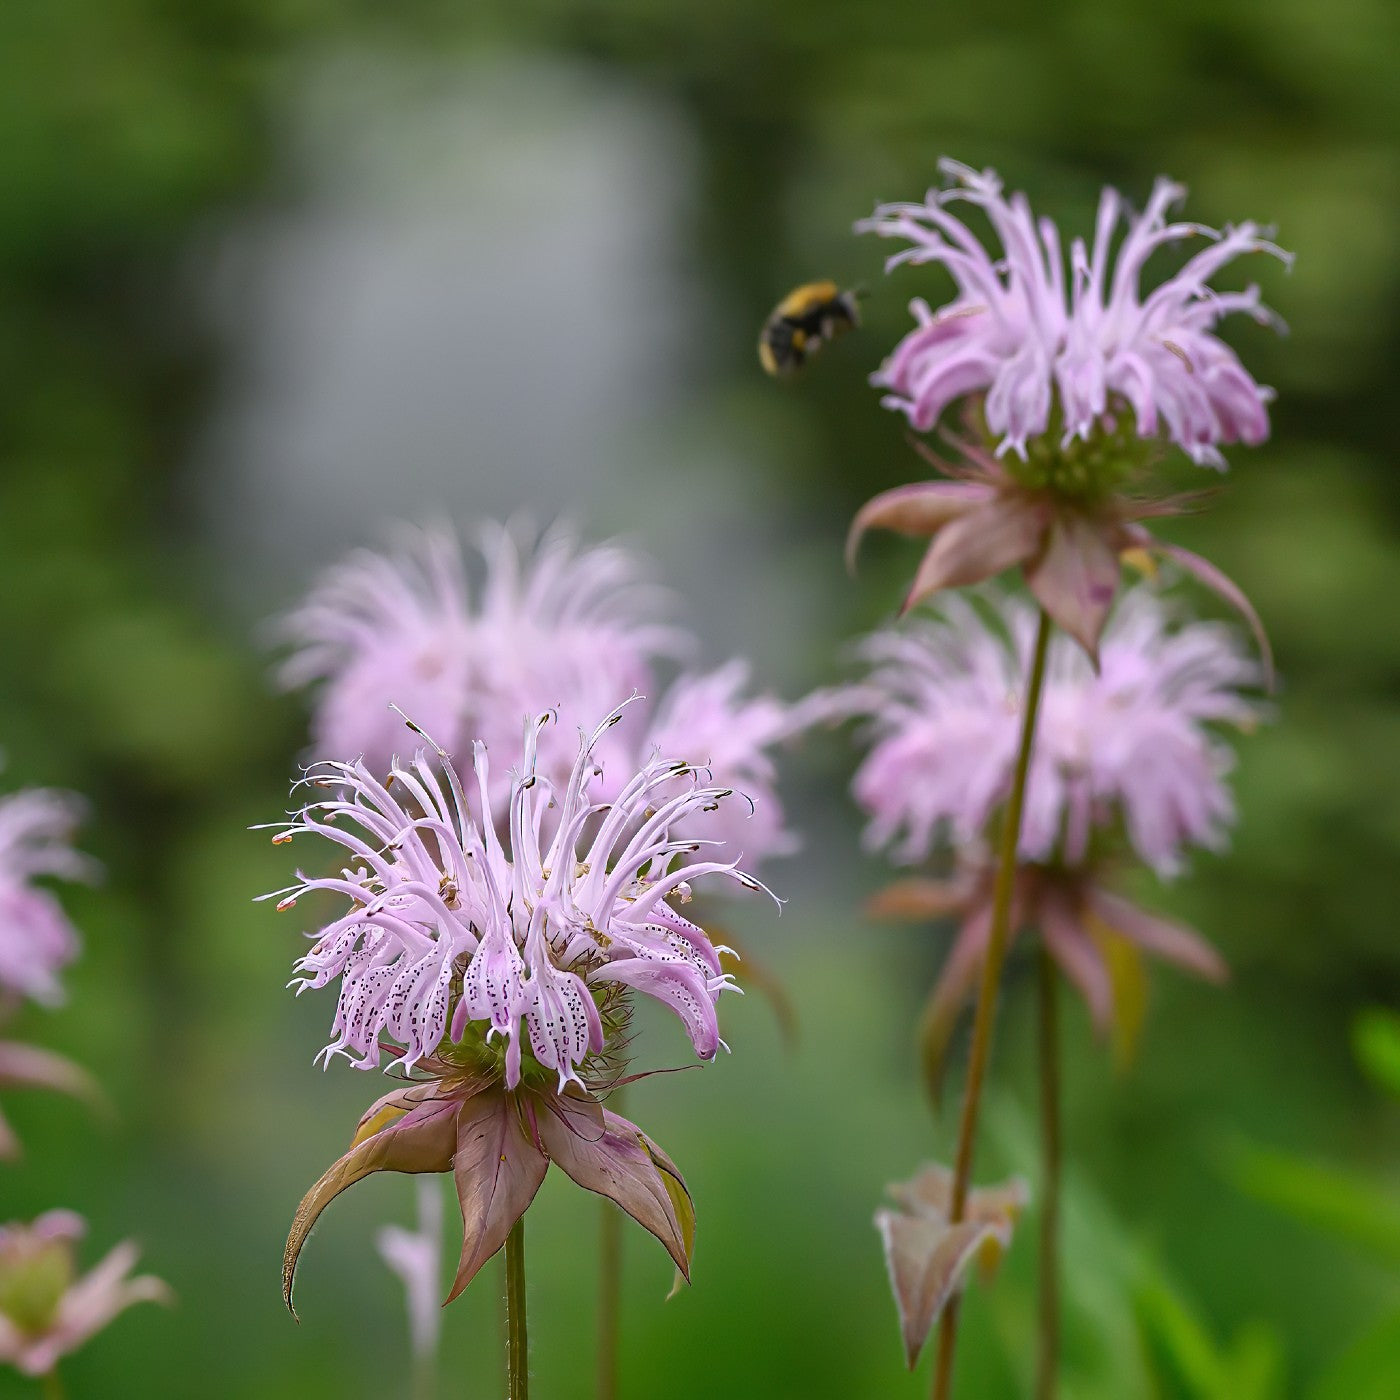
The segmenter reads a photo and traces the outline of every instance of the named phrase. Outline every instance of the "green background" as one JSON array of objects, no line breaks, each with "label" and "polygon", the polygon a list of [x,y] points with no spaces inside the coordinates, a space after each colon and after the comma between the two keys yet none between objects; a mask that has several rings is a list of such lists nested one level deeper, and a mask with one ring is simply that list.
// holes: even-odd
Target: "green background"
[{"label": "green background", "polygon": [[[131,1234],[180,1302],[130,1313],[63,1367],[75,1397],[407,1396],[402,1294],[371,1246],[377,1224],[411,1214],[407,1181],[372,1181],[332,1207],[306,1252],[297,1328],[278,1302],[280,1245],[297,1196],[341,1147],[378,1081],[311,1066],[332,1006],[282,991],[299,932],[250,899],[285,881],[285,857],[246,827],[277,815],[305,733],[305,711],[271,691],[256,619],[290,602],[316,564],[379,531],[372,514],[337,516],[335,477],[324,480],[322,527],[269,562],[258,553],[258,516],[208,505],[220,489],[262,492],[246,439],[212,454],[209,428],[240,401],[235,351],[208,308],[222,232],[269,220],[250,257],[277,259],[277,212],[304,207],[341,124],[397,132],[371,163],[388,185],[437,159],[412,133],[424,90],[489,89],[502,142],[488,122],[438,134],[469,146],[478,170],[511,160],[519,130],[631,131],[653,114],[677,153],[665,237],[641,214],[614,277],[643,289],[606,328],[626,344],[649,344],[658,316],[683,347],[643,395],[587,424],[579,450],[628,458],[601,487],[560,447],[541,499],[483,488],[484,508],[568,512],[655,549],[683,535],[697,563],[681,613],[720,645],[742,635],[762,680],[791,692],[835,678],[844,640],[888,615],[910,553],[879,546],[854,584],[840,573],[840,534],[859,501],[914,471],[900,425],[863,382],[937,276],[880,285],[880,247],[849,232],[877,198],[916,198],[944,152],[999,169],[1065,226],[1086,227],[1103,181],[1140,200],[1161,171],[1191,185],[1190,217],[1276,222],[1297,269],[1250,266],[1292,332],[1230,331],[1260,379],[1279,388],[1272,443],[1241,451],[1208,514],[1169,527],[1243,582],[1271,627],[1283,680],[1276,722],[1242,744],[1237,841],[1176,886],[1138,892],[1210,933],[1235,969],[1224,992],[1159,975],[1139,1064],[1115,1075],[1077,1006],[1067,1016],[1071,1191],[1065,1396],[1362,1397],[1400,1394],[1394,1323],[1350,1373],[1334,1369],[1350,1345],[1400,1310],[1397,1254],[1382,1205],[1400,1206],[1400,1109],[1353,1061],[1351,1022],[1400,988],[1400,634],[1394,386],[1400,365],[1399,9],[1380,0],[964,6],[659,0],[622,4],[341,5],[314,0],[7,0],[0,10],[0,722],[7,782],[72,786],[94,803],[84,845],[106,864],[105,885],[64,895],[87,945],[63,1010],[25,1013],[13,1029],[90,1065],[119,1108],[107,1126],[62,1100],[7,1098],[28,1153],[0,1176],[5,1218],[71,1205],[92,1219],[91,1253]],[[731,1059],[638,1089],[635,1113],[687,1171],[701,1214],[694,1289],[664,1306],[669,1264],[638,1231],[628,1235],[624,1394],[913,1397],[927,1382],[904,1374],[871,1218],[883,1185],[949,1145],[952,1122],[930,1123],[915,1082],[910,1032],[943,936],[870,925],[859,908],[886,871],[859,851],[844,741],[822,735],[788,764],[786,796],[809,853],[770,872],[788,902],[781,921],[755,904],[732,916],[798,1003],[802,1038],[788,1052],[759,997],[726,1007]],[[590,1393],[594,1202],[551,1180],[530,1220],[535,1378],[545,1400]],[[793,283],[823,274],[872,287],[866,323],[789,387],[760,377],[751,344],[764,312]],[[1023,1229],[998,1288],[969,1302],[960,1395],[1017,1396],[1028,1386],[1033,1231]],[[1028,987],[1015,966],[1002,1019],[985,1168],[1033,1167]],[[502,1394],[493,1278],[446,1313],[443,1397]],[[569,291],[546,264],[511,314],[521,340],[589,355],[595,328],[560,317]],[[1324,1183],[1287,1213],[1257,1198],[1287,1189],[1261,1148],[1343,1168],[1381,1193],[1350,1202]],[[471,457],[472,441],[419,442],[389,380],[364,412],[407,425],[381,463],[387,482],[424,452]],[[514,373],[501,410],[525,426],[557,386]],[[492,344],[419,387],[432,403],[490,370]],[[696,580],[737,566],[742,549],[752,608],[711,600]],[[567,96],[542,116],[510,79],[543,71]],[[441,497],[408,474],[392,513],[420,519]],[[673,1023],[644,1027],[654,1064],[681,1057]],[[537,190],[536,217],[568,238],[572,209]],[[327,91],[307,155],[302,93]],[[470,527],[472,475],[464,473],[451,512]],[[737,610],[774,631],[773,649],[731,621]],[[1297,1214],[1340,1216],[1342,1239]],[[611,126],[584,119],[624,94]],[[461,286],[474,296],[471,248],[462,249]],[[0,1396],[34,1393],[7,1375]]]}]

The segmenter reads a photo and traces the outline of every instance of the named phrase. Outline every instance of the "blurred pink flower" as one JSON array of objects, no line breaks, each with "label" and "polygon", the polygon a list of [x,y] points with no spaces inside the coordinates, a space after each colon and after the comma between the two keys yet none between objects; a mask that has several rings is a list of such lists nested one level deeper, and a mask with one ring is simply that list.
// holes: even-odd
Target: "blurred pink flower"
[{"label": "blurred pink flower", "polygon": [[[930,191],[923,203],[881,205],[858,229],[909,242],[887,264],[942,262],[956,283],[957,296],[935,313],[921,297],[910,305],[918,323],[872,380],[890,391],[884,403],[905,413],[917,431],[930,430],[953,400],[985,391],[985,426],[1000,441],[999,451],[1027,458],[1027,443],[1054,430],[1064,448],[1131,410],[1138,435],[1173,440],[1199,464],[1223,468],[1220,444],[1261,442],[1268,437],[1271,390],[1259,386],[1213,330],[1225,315],[1243,311],[1264,324],[1276,323],[1253,285],[1243,292],[1218,292],[1209,284],[1218,271],[1242,254],[1262,251],[1290,261],[1255,223],[1215,231],[1196,223],[1168,222],[1168,212],[1185,194],[1183,187],[1159,178],[1144,212],[1133,216],[1115,190],[1101,195],[1092,249],[1080,237],[1071,241],[1067,268],[1059,231],[1050,219],[1035,219],[1024,194],[1005,197],[999,177],[944,159],[938,165],[952,187]],[[1140,287],[1143,268],[1155,249],[1196,237],[1211,241],[1178,271],[1144,296]],[[1001,246],[995,257],[948,207],[961,201],[983,209]],[[1115,255],[1111,246],[1120,220],[1128,227]]]},{"label": "blurred pink flower", "polygon": [[750,867],[797,849],[798,840],[787,827],[778,794],[774,749],[806,728],[811,721],[804,705],[791,706],[768,695],[744,697],[750,666],[736,658],[707,674],[683,674],[667,688],[646,739],[647,745],[670,758],[682,759],[707,773],[712,783],[735,790],[738,800],[722,803],[715,810],[698,812],[676,827],[679,833],[719,843],[709,849],[713,858],[745,862]]},{"label": "blurred pink flower", "polygon": [[52,1210],[28,1225],[14,1222],[0,1227],[0,1360],[31,1376],[48,1375],[63,1356],[72,1352],[132,1304],[142,1301],[169,1302],[171,1296],[165,1283],[151,1276],[128,1277],[137,1260],[137,1248],[129,1242],[118,1245],[87,1275],[77,1277],[74,1245],[87,1229],[81,1218],[70,1211]]},{"label": "blurred pink flower", "polygon": [[[1139,857],[1163,877],[1177,873],[1188,846],[1222,849],[1235,812],[1225,779],[1234,757],[1212,726],[1249,726],[1260,716],[1260,703],[1245,692],[1261,684],[1262,668],[1245,654],[1232,630],[1216,623],[1176,622],[1167,605],[1144,585],[1124,593],[1104,633],[1099,670],[1063,635],[1052,641],[1023,818],[1020,859],[1076,867],[1088,860],[1093,837],[1120,824]],[[896,861],[921,862],[943,841],[964,847],[983,838],[1010,787],[1020,724],[1019,708],[1036,627],[1033,607],[1018,599],[988,592],[977,605],[959,597],[945,601],[936,617],[875,633],[861,647],[871,673],[850,694],[870,719],[871,750],[855,776],[854,794],[871,819],[865,838],[872,847],[892,847]]]},{"label": "blurred pink flower", "polygon": [[[557,784],[566,780],[574,759],[573,730],[651,684],[653,662],[682,648],[684,636],[659,622],[666,595],[648,581],[642,561],[617,545],[582,547],[569,530],[555,527],[531,546],[520,532],[492,522],[481,531],[477,548],[484,574],[474,598],[458,543],[448,530],[403,530],[393,554],[360,550],[326,573],[305,602],[282,621],[280,632],[296,648],[280,670],[281,681],[290,688],[321,681],[312,726],[315,757],[343,761],[361,757],[372,773],[386,773],[404,732],[390,705],[397,705],[449,752],[458,754],[478,738],[495,750],[516,745],[523,720],[547,708],[557,708],[566,722],[541,738],[540,767]],[[626,756],[615,736],[602,744],[597,760],[625,766]],[[498,816],[509,800],[510,785],[501,771],[490,795]]]},{"label": "blurred pink flower", "polygon": [[[273,840],[315,833],[348,852],[349,864],[338,876],[306,877],[277,896],[280,910],[318,889],[350,899],[350,911],[320,931],[311,950],[298,964],[298,992],[341,980],[334,1036],[324,1055],[344,1054],[365,1069],[380,1063],[384,1034],[400,1044],[406,1069],[435,1052],[446,1036],[493,1054],[509,1090],[527,1073],[556,1076],[560,1093],[606,1048],[602,1014],[625,986],[654,997],[678,1013],[701,1059],[712,1059],[720,1043],[714,1003],[732,985],[709,938],[672,906],[689,900],[692,882],[710,874],[762,889],[731,862],[709,858],[702,842],[676,834],[697,813],[734,798],[730,790],[703,782],[693,765],[656,757],[634,774],[608,803],[594,800],[598,747],[622,716],[621,706],[578,745],[572,771],[562,788],[539,771],[537,739],[556,719],[548,713],[526,727],[523,758],[511,774],[507,854],[491,821],[478,825],[451,759],[439,749],[432,765],[423,751],[381,784],[362,762],[315,764],[304,781],[334,794],[308,804]],[[477,794],[490,791],[491,775],[486,745],[473,745]]]},{"label": "blurred pink flower", "polygon": [[89,880],[97,873],[95,863],[72,848],[72,836],[84,812],[84,804],[73,794],[35,788],[0,798],[0,996],[13,1001],[24,996],[46,1005],[59,1004],[65,996],[57,974],[76,957],[79,946],[77,934],[53,894],[33,883],[37,877],[53,876],[69,880]]}]

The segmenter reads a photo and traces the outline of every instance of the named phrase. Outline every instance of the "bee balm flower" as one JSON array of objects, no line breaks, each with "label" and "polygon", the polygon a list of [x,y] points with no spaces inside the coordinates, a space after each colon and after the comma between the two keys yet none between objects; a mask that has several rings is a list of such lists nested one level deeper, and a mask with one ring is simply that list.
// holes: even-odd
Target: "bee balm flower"
[{"label": "bee balm flower", "polygon": [[[1261,442],[1268,436],[1270,390],[1257,385],[1213,329],[1226,314],[1239,311],[1272,323],[1256,289],[1219,293],[1209,283],[1220,269],[1242,253],[1263,251],[1288,260],[1253,223],[1217,231],[1166,218],[1182,188],[1160,180],[1143,215],[1131,219],[1115,258],[1110,247],[1125,209],[1115,191],[1103,192],[1092,251],[1076,238],[1066,268],[1060,235],[1050,220],[1035,220],[1023,195],[1004,198],[997,176],[944,160],[953,188],[930,192],[924,204],[885,205],[860,228],[909,242],[888,264],[940,262],[958,286],[955,299],[935,314],[922,299],[912,303],[918,324],[873,379],[919,431],[930,430],[954,401],[966,399],[974,432],[991,442],[956,442],[967,463],[941,466],[956,479],[902,486],[874,497],[855,518],[848,547],[851,558],[864,532],[873,526],[932,539],[907,596],[905,609],[942,588],[965,586],[1018,566],[1045,611],[1093,656],[1119,581],[1121,555],[1134,548],[1166,554],[1228,600],[1251,623],[1268,658],[1262,627],[1242,592],[1204,559],[1155,539],[1140,522],[1180,510],[1180,502],[1140,499],[1125,490],[1160,443],[1172,441],[1202,465],[1223,467],[1220,445]],[[1139,282],[1152,251],[1195,236],[1211,241],[1176,274],[1144,296]],[[960,200],[984,209],[1002,246],[996,259],[949,208]]]},{"label": "bee balm flower", "polygon": [[[1230,629],[1217,624],[1175,621],[1164,603],[1143,586],[1124,595],[1105,633],[1099,671],[1064,637],[1052,641],[1023,814],[1013,927],[1034,927],[1104,1025],[1114,1011],[1108,952],[1118,940],[1217,981],[1226,972],[1219,956],[1194,932],[1146,913],[1098,884],[1116,846],[1124,844],[1163,878],[1178,874],[1189,848],[1221,849],[1235,814],[1226,779],[1234,759],[1217,726],[1250,727],[1262,711],[1249,692],[1261,682],[1261,668],[1242,651]],[[950,882],[916,879],[895,886],[876,899],[876,912],[918,918],[954,912],[963,920],[925,1023],[940,1058],[954,1017],[977,975],[990,928],[991,874],[982,852],[1012,782],[1025,681],[1035,630],[1034,610],[1021,600],[988,594],[982,611],[965,599],[950,599],[936,619],[878,633],[863,645],[871,670],[852,703],[869,716],[871,747],[853,782],[857,801],[872,817],[865,838],[904,863],[920,862],[945,845],[960,856],[960,874]]]},{"label": "bee balm flower", "polygon": [[[658,620],[664,595],[647,581],[640,561],[616,545],[582,548],[564,528],[547,532],[532,550],[508,527],[492,524],[480,534],[482,584],[474,596],[457,540],[449,531],[404,529],[392,555],[361,550],[328,571],[305,602],[282,621],[281,631],[295,648],[279,673],[288,687],[320,682],[313,722],[313,751],[317,758],[342,761],[362,757],[370,771],[384,775],[403,729],[390,704],[412,715],[451,752],[462,752],[476,738],[498,751],[515,746],[524,718],[567,700],[567,719],[591,721],[633,692],[650,688],[654,660],[678,649],[682,638]],[[575,754],[569,730],[542,736],[541,769],[557,783],[566,779]],[[503,770],[491,794],[498,815],[510,798]],[[598,758],[625,762],[615,735]]]},{"label": "bee balm flower", "polygon": [[[1258,386],[1213,329],[1227,314],[1243,312],[1266,324],[1275,322],[1254,285],[1242,292],[1218,292],[1209,284],[1218,271],[1242,254],[1263,251],[1289,261],[1253,222],[1217,231],[1196,223],[1168,221],[1169,210],[1184,197],[1185,188],[1160,178],[1143,213],[1133,217],[1112,188],[1101,195],[1092,249],[1075,237],[1066,266],[1060,233],[1051,220],[1035,218],[1024,195],[1005,197],[997,174],[944,159],[939,169],[953,181],[951,188],[931,191],[923,204],[887,204],[859,228],[909,243],[887,265],[941,263],[954,279],[958,295],[936,313],[920,298],[912,304],[919,326],[903,340],[874,380],[920,432],[932,428],[951,401],[984,390],[986,427],[1000,441],[998,451],[1030,463],[1029,442],[1052,433],[1062,451],[1118,424],[1130,412],[1132,431],[1144,438],[1167,437],[1202,465],[1224,467],[1220,444],[1256,444],[1268,437],[1271,390]],[[1198,238],[1210,241],[1174,275],[1144,295],[1140,282],[1146,261],[1159,247]],[[1002,247],[995,258],[949,206],[971,203],[985,212]],[[1111,248],[1118,226],[1126,218],[1127,230],[1115,255]]]},{"label": "bee balm flower", "polygon": [[[704,782],[689,764],[655,757],[624,783],[611,801],[594,800],[597,746],[621,718],[621,708],[581,740],[572,773],[559,790],[539,771],[537,737],[554,716],[544,715],[526,729],[523,759],[511,778],[507,846],[490,821],[477,825],[456,768],[444,750],[392,769],[382,784],[360,763],[316,764],[307,778],[333,794],[308,804],[273,840],[319,835],[343,850],[348,864],[337,876],[304,876],[278,899],[283,910],[315,890],[349,899],[348,912],[321,930],[299,967],[298,990],[341,983],[330,1054],[343,1053],[366,1069],[391,1052],[401,1071],[425,1076],[371,1108],[349,1153],[307,1194],[288,1242],[284,1280],[289,1303],[296,1258],[310,1226],[331,1198],[370,1170],[454,1171],[467,1233],[452,1296],[460,1293],[527,1208],[551,1160],[584,1187],[608,1195],[662,1240],[681,1270],[688,1270],[692,1222],[688,1195],[674,1165],[636,1126],[603,1108],[593,1095],[621,1073],[631,993],[648,994],[678,1014],[700,1058],[711,1059],[721,1044],[715,1003],[732,984],[705,932],[678,912],[696,882],[712,875],[761,889],[730,862],[707,858],[703,842],[675,834],[690,817],[733,796]],[[474,744],[474,776],[479,795],[492,783],[486,747]]]}]

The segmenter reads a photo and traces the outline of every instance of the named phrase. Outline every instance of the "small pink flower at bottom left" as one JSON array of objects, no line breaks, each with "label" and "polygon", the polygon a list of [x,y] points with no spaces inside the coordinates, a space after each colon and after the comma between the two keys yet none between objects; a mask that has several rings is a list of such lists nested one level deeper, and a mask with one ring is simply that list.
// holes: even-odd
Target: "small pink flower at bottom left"
[{"label": "small pink flower at bottom left", "polygon": [[51,1210],[29,1224],[14,1222],[0,1226],[0,1360],[31,1376],[49,1375],[62,1357],[74,1351],[132,1304],[143,1301],[170,1302],[172,1296],[166,1284],[153,1276],[128,1277],[137,1259],[137,1247],[130,1241],[117,1245],[92,1271],[78,1277],[74,1246],[87,1230],[82,1218],[68,1210]]}]

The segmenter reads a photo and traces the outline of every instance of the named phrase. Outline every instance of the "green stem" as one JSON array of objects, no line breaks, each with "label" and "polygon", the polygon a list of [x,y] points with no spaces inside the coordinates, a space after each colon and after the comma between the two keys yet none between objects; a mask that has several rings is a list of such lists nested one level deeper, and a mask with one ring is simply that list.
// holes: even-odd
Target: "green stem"
[{"label": "green stem", "polygon": [[44,1400],[65,1400],[65,1389],[56,1367],[41,1377],[41,1382]]},{"label": "green stem", "polygon": [[1039,954],[1039,1059],[1043,1154],[1040,1214],[1037,1377],[1034,1394],[1037,1400],[1055,1400],[1058,1383],[1060,1322],[1059,1248],[1062,1150],[1058,1012],[1058,970],[1043,942]]},{"label": "green stem", "polygon": [[599,1301],[598,1305],[597,1400],[617,1400],[618,1364],[620,1333],[620,1306],[622,1255],[622,1214],[610,1200],[602,1199],[601,1205]]},{"label": "green stem", "polygon": [[525,1221],[523,1213],[509,1232],[506,1243],[506,1291],[508,1400],[528,1400],[529,1385],[525,1263]]},{"label": "green stem", "polygon": [[[974,1020],[965,1092],[960,1119],[949,1213],[950,1224],[964,1220],[982,1092],[989,1055],[999,984],[1008,942],[1024,798],[1042,691],[1052,622],[1041,609],[1023,712],[1022,727],[1011,789],[1002,821],[990,927]],[[952,1298],[941,1315],[932,1394],[935,1400],[950,1400],[952,1373],[959,1309],[957,1297]]]}]

